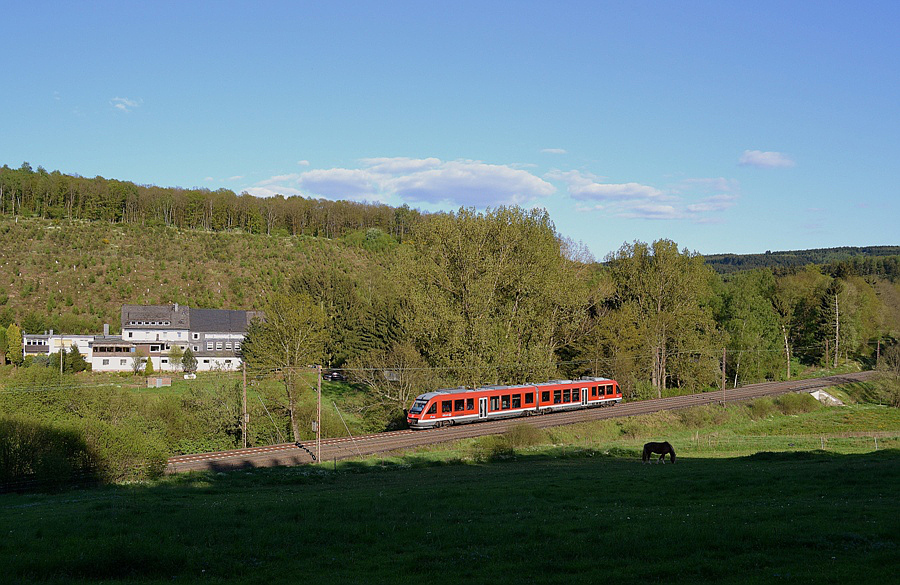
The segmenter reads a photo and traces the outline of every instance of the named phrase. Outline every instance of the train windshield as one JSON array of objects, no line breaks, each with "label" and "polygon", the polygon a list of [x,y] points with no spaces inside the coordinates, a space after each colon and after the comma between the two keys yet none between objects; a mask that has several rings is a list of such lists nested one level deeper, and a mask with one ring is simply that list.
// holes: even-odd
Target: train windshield
[{"label": "train windshield", "polygon": [[427,402],[426,400],[416,400],[412,406],[410,410],[410,414],[417,414],[421,413],[425,406],[426,406]]}]

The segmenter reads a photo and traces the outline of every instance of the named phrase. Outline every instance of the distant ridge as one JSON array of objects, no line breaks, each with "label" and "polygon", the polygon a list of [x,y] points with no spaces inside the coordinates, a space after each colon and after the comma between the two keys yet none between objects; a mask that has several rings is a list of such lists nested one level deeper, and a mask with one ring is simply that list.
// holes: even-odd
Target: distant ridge
[{"label": "distant ridge", "polygon": [[853,258],[864,257],[886,257],[900,255],[900,246],[879,246],[851,247],[842,247],[787,251],[766,252],[762,254],[714,254],[704,256],[705,262],[720,274],[725,274],[758,268],[792,268],[801,267],[809,264],[822,265],[849,260]]}]

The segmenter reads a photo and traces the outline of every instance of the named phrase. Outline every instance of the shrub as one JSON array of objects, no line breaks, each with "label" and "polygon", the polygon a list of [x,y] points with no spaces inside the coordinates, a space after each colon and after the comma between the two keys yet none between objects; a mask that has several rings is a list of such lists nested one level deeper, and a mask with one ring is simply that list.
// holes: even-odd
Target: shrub
[{"label": "shrub", "polygon": [[93,473],[98,466],[98,461],[76,429],[68,428],[57,428],[31,420],[3,416],[0,420],[0,483],[7,483],[25,480],[34,482],[42,486],[62,484]]},{"label": "shrub", "polygon": [[545,431],[534,427],[526,423],[518,423],[509,428],[503,435],[508,445],[512,448],[519,448],[537,445],[546,442],[548,437]]},{"label": "shrub", "polygon": [[747,404],[748,414],[752,420],[758,420],[766,418],[778,412],[778,409],[771,398],[760,398]]},{"label": "shrub", "polygon": [[475,461],[484,462],[511,458],[515,455],[515,451],[504,436],[500,435],[491,435],[476,439],[472,448],[472,456]]},{"label": "shrub", "polygon": [[774,401],[775,406],[784,414],[790,415],[810,412],[816,410],[822,406],[820,402],[810,394],[806,393],[790,393],[777,397]]}]

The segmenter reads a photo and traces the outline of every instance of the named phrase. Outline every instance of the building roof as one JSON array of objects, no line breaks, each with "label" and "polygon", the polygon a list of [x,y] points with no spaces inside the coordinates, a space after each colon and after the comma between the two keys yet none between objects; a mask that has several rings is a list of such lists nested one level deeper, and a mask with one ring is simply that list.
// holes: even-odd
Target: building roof
[{"label": "building roof", "polygon": [[123,329],[133,327],[132,322],[139,322],[142,329],[190,329],[190,308],[176,303],[171,305],[122,305],[121,320]]},{"label": "building roof", "polygon": [[261,312],[256,311],[192,308],[174,303],[173,305],[122,305],[122,329],[167,330],[180,329],[203,332],[217,332],[246,333],[249,324],[252,319],[261,316]]},{"label": "building roof", "polygon": [[245,333],[251,319],[256,313],[240,310],[202,309],[190,309],[190,327],[191,331],[205,332],[236,332]]}]

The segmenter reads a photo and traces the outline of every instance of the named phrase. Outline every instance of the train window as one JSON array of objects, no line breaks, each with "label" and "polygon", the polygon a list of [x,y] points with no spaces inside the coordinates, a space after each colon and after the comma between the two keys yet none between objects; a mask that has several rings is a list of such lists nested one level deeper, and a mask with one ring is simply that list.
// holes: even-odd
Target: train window
[{"label": "train window", "polygon": [[510,395],[503,395],[502,398],[502,409],[506,409],[510,408]]},{"label": "train window", "polygon": [[575,388],[577,389],[573,389],[572,394],[572,401],[576,401],[580,400],[580,393],[579,389]]},{"label": "train window", "polygon": [[436,414],[437,410],[437,403],[435,402],[436,403],[432,403],[429,409],[426,414]]},{"label": "train window", "polygon": [[493,395],[490,399],[490,410],[494,411],[499,410],[499,397]]},{"label": "train window", "polygon": [[613,393],[613,386],[609,385],[607,386],[606,387],[606,394],[608,395],[612,395]]},{"label": "train window", "polygon": [[442,413],[450,413],[451,411],[452,401],[448,400],[446,401],[442,401],[441,406]]},{"label": "train window", "polygon": [[534,400],[534,393],[527,393],[523,396],[525,396],[525,401],[524,399],[525,404],[533,404]]},{"label": "train window", "polygon": [[559,390],[554,390],[553,393],[553,403],[558,405],[561,401],[562,397],[562,392]]},{"label": "train window", "polygon": [[591,389],[591,397],[597,397],[597,386],[592,386]]},{"label": "train window", "polygon": [[541,397],[542,402],[547,403],[551,402],[550,401],[550,391],[543,391]]},{"label": "train window", "polygon": [[473,398],[469,398],[467,399],[466,400],[466,411],[470,411],[474,410],[474,400]]},{"label": "train window", "polygon": [[511,405],[512,408],[521,408],[521,395],[517,394],[512,396],[512,400]]},{"label": "train window", "polygon": [[567,389],[563,390],[563,402],[567,402],[566,403],[571,401],[571,390]]},{"label": "train window", "polygon": [[457,411],[463,411],[465,402],[464,399],[456,399],[454,403],[454,410]]},{"label": "train window", "polygon": [[419,414],[423,409],[428,402],[424,400],[416,400],[410,410],[410,413],[415,414]]}]

